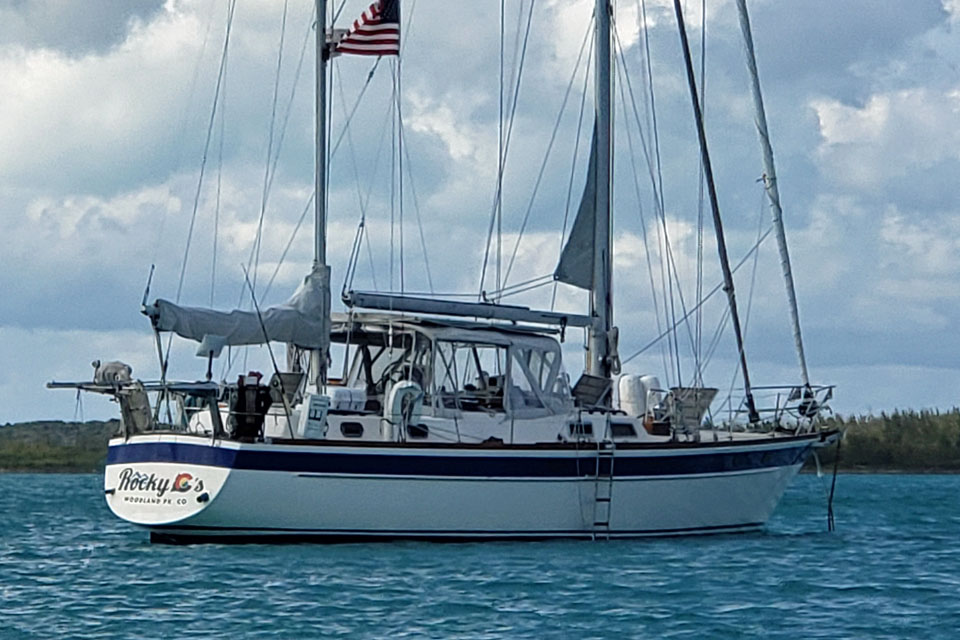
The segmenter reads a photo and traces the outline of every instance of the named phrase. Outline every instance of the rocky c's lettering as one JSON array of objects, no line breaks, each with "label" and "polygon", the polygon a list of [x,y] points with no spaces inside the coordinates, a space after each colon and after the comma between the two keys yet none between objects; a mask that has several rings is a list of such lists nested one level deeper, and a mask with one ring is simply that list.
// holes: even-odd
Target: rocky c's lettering
[{"label": "rocky c's lettering", "polygon": [[117,488],[117,492],[131,491],[155,493],[156,497],[162,497],[170,489],[171,481],[169,478],[158,477],[156,473],[146,474],[135,471],[131,468],[125,468],[120,473],[119,477],[120,483]]}]

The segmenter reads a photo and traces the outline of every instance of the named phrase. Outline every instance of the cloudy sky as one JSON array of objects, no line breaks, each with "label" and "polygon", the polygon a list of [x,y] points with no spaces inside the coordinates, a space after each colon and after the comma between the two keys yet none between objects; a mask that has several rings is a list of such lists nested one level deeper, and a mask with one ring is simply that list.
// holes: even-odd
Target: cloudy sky
[{"label": "cloudy sky", "polygon": [[[89,378],[93,358],[131,362],[138,378],[158,375],[154,339],[139,308],[151,263],[157,265],[150,295],[226,309],[237,305],[263,213],[263,235],[254,270],[263,304],[283,301],[308,269],[313,254],[309,220],[294,234],[312,192],[312,0],[237,0],[223,76],[219,75],[230,0],[0,0],[0,423],[32,419],[72,419],[77,411],[72,393],[45,390],[45,381]],[[750,4],[812,379],[838,385],[834,407],[840,413],[955,406],[960,396],[960,202],[954,191],[960,168],[960,3],[956,0],[753,0]],[[477,292],[497,179],[500,41],[498,4],[405,0],[400,100],[405,151],[394,152],[398,119],[392,115],[393,61],[381,61],[334,156],[330,182],[329,260],[338,297],[362,209],[368,234],[353,283],[356,288],[400,289],[408,291]],[[586,60],[577,60],[593,9],[589,0],[538,0],[520,67],[529,2],[507,1],[504,39],[507,110],[511,111],[514,75],[521,75],[503,182],[502,274],[512,260],[508,284],[553,272],[569,193],[576,209],[589,141],[577,134]],[[638,1],[616,2],[618,42],[615,225],[617,321],[624,357],[649,342],[665,323],[651,170],[639,145],[654,140]],[[762,172],[733,1],[687,1],[688,25],[699,64],[701,27],[706,27],[705,96],[707,127],[731,255],[738,261],[769,224],[758,179]],[[667,228],[685,304],[696,299],[699,163],[672,9],[666,0],[646,0],[646,11]],[[773,238],[737,274],[738,295],[747,321],[747,351],[757,384],[795,383],[798,376]],[[333,77],[332,138],[338,138],[374,63],[370,58],[338,58]],[[705,368],[708,381],[727,389],[735,372],[734,350],[726,333]],[[659,344],[629,363],[628,370],[677,377]],[[204,369],[190,345],[174,343],[175,373],[198,378]],[[703,238],[705,289],[719,282],[710,222]],[[703,307],[705,344],[722,318],[722,300],[712,299]],[[506,300],[536,306],[551,304],[551,287]],[[583,294],[560,287],[557,307],[582,310]],[[114,407],[97,399],[84,400],[84,417],[109,417]],[[578,335],[567,342],[568,371],[579,372]],[[358,15],[366,2],[347,0],[338,25]],[[688,341],[679,344],[683,377],[693,369]],[[496,250],[482,288],[495,289]],[[583,121],[592,119],[589,95]]]}]

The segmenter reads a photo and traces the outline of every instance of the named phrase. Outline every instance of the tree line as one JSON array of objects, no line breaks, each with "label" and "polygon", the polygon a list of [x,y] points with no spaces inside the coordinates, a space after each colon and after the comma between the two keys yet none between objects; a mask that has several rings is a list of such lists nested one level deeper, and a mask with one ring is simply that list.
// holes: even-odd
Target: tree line
[{"label": "tree line", "polygon": [[[960,407],[945,411],[935,410],[896,410],[891,413],[883,412],[878,416],[868,415],[843,417],[839,415],[827,420],[827,426],[839,428],[846,433],[840,447],[839,469],[849,471],[960,472]],[[834,448],[819,453],[821,465],[825,468],[833,466],[836,452]]]}]

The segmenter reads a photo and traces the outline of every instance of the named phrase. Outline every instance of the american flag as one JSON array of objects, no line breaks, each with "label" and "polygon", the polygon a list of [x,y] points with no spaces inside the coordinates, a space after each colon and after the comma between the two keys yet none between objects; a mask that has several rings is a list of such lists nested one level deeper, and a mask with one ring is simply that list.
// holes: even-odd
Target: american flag
[{"label": "american flag", "polygon": [[353,24],[352,28],[349,32],[339,43],[336,48],[338,53],[361,55],[399,55],[400,27],[399,0],[377,0]]}]

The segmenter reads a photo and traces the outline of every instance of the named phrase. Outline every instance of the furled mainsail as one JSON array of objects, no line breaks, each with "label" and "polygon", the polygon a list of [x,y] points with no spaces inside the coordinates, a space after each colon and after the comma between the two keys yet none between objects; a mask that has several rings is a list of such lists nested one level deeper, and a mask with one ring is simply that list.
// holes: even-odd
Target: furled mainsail
[{"label": "furled mainsail", "polygon": [[287,303],[261,310],[259,318],[256,311],[235,310],[228,312],[192,307],[184,307],[162,299],[144,309],[157,330],[173,332],[182,337],[200,342],[208,335],[220,337],[225,345],[239,345],[262,344],[268,341],[283,342],[307,349],[327,349],[329,345],[330,287],[330,271],[327,265],[316,265]]}]

